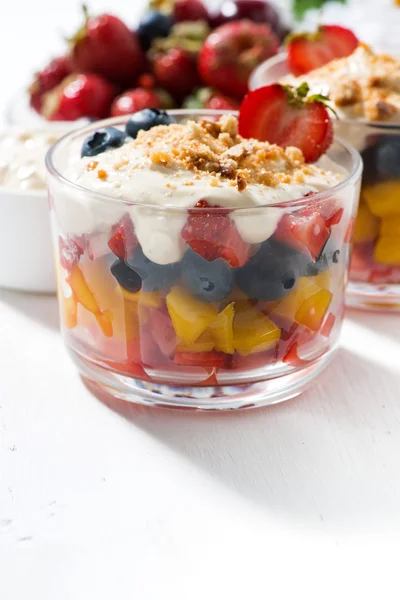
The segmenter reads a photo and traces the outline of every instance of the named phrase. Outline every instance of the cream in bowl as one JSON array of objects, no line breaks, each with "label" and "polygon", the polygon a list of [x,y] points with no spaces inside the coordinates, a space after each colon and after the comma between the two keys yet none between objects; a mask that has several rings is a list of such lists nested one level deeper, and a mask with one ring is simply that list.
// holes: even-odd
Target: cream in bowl
[{"label": "cream in bowl", "polygon": [[32,292],[53,293],[56,287],[55,282],[46,186],[45,167],[45,154],[52,144],[66,132],[65,128],[55,126],[43,128],[9,128],[0,135],[0,251],[2,258],[0,262],[0,286],[8,288]]}]

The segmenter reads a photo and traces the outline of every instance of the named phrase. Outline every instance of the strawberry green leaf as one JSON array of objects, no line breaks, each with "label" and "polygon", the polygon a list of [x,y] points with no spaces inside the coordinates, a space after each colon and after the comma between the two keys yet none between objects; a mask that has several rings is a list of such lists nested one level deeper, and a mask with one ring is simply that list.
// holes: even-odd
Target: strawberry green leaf
[{"label": "strawberry green leaf", "polygon": [[[309,10],[316,9],[321,9],[329,0],[293,0],[293,9],[294,15],[297,20],[301,20]],[[348,1],[346,0],[333,0],[344,4]]]}]

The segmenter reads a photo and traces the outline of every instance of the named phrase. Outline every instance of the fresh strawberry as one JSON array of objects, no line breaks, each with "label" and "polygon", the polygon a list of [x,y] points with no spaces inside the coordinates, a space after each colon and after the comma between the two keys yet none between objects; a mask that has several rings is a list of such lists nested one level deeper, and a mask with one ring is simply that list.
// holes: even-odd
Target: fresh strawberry
[{"label": "fresh strawberry", "polygon": [[225,366],[226,358],[224,354],[213,350],[208,352],[183,352],[177,351],[172,362],[177,365],[200,367],[209,367],[222,368]]},{"label": "fresh strawberry", "polygon": [[314,162],[329,148],[333,139],[333,125],[327,108],[324,103],[328,99],[323,96],[317,95],[308,96],[309,90],[307,83],[303,83],[299,88],[277,84],[269,85],[250,92],[243,101],[240,109],[239,122],[239,133],[246,138],[255,138],[261,141],[266,141],[284,147],[295,146],[301,149],[307,162]]},{"label": "fresh strawberry", "polygon": [[51,90],[56,86],[71,73],[72,69],[71,61],[68,57],[64,56],[53,59],[42,71],[35,74],[34,80],[29,88],[30,102],[31,106],[38,112],[40,112],[43,94]]},{"label": "fresh strawberry", "polygon": [[107,81],[98,75],[87,73],[89,74],[72,74],[65,79],[55,88],[43,96],[43,104],[41,110],[41,114],[47,119],[53,121],[61,120],[70,121],[86,117],[99,119],[104,118],[109,114],[110,107],[115,94],[114,87]]},{"label": "fresh strawberry", "polygon": [[173,7],[173,12],[172,14],[174,22],[195,21],[203,20],[204,21],[208,21],[209,17],[208,11],[204,3],[200,0],[175,0]]},{"label": "fresh strawberry", "polygon": [[181,48],[169,49],[166,53],[159,54],[153,61],[153,70],[156,78],[159,85],[165,88],[169,93],[178,98],[183,97],[189,93],[195,87],[200,84],[197,68],[195,56]]},{"label": "fresh strawberry", "polygon": [[71,40],[72,46],[71,54],[75,70],[80,71],[96,73],[118,84],[127,85],[133,83],[145,64],[145,59],[137,37],[119,18],[109,14],[104,14],[94,17],[90,17],[84,8],[85,18],[85,23]]},{"label": "fresh strawberry", "polygon": [[65,238],[59,237],[59,253],[60,263],[63,268],[69,270],[75,265],[78,264],[81,256],[84,252],[84,247],[74,239],[69,237]]},{"label": "fresh strawberry", "polygon": [[126,213],[112,229],[112,235],[108,242],[108,246],[115,255],[122,260],[126,260],[127,258],[132,257],[138,243],[130,217]]},{"label": "fresh strawberry", "polygon": [[335,324],[336,318],[334,314],[330,312],[327,317],[320,331],[321,335],[325,337],[329,337]]},{"label": "fresh strawberry", "polygon": [[289,35],[286,42],[287,46],[287,60],[290,71],[296,76],[302,75],[312,70],[322,66],[335,59],[345,57],[353,53],[360,42],[352,31],[344,27],[336,25],[321,25],[315,33],[297,33]]},{"label": "fresh strawberry", "polygon": [[206,103],[204,108],[215,110],[232,110],[237,111],[239,108],[239,103],[235,100],[221,94],[215,93]]},{"label": "fresh strawberry", "polygon": [[161,108],[161,101],[155,92],[149,89],[137,88],[124,92],[113,101],[110,112],[111,116],[127,115],[148,108]]},{"label": "fresh strawberry", "polygon": [[217,212],[214,206],[211,212],[206,211],[209,206],[207,202],[203,200],[196,205],[197,209],[205,209],[201,210],[189,211],[189,216],[187,222],[182,230],[182,238],[189,244],[192,249],[204,258],[209,261],[215,260],[217,258],[224,258],[233,268],[243,266],[247,261],[250,255],[250,246],[243,241],[236,227],[227,214],[227,210],[222,209]]},{"label": "fresh strawberry", "polygon": [[274,234],[274,238],[289,245],[306,254],[310,254],[313,260],[317,259],[321,253],[330,236],[330,231],[323,218],[318,211],[303,213],[287,213],[281,219]]},{"label": "fresh strawberry", "polygon": [[277,36],[267,24],[254,23],[248,20],[242,20],[223,25],[214,30],[205,42],[199,56],[199,71],[203,81],[228,96],[235,98],[242,99],[248,90],[248,81],[250,74],[260,63],[277,53],[279,46],[279,42]]}]

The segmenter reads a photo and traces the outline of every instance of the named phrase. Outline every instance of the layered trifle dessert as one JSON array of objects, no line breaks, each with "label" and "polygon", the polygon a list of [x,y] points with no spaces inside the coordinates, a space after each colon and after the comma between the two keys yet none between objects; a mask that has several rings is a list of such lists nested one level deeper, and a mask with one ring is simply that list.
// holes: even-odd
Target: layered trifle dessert
[{"label": "layered trifle dessert", "polygon": [[237,117],[231,114],[188,114],[179,110],[172,114],[151,110],[135,114],[128,121],[98,124],[62,140],[48,157],[50,197],[57,255],[59,295],[64,336],[82,373],[121,398],[130,399],[135,392],[144,402],[203,407],[242,406],[251,403],[242,388],[261,381],[267,386],[256,398],[265,402],[275,401],[298,394],[304,382],[299,372],[313,373],[325,363],[336,343],[341,325],[351,225],[356,209],[360,168],[356,155],[338,142],[314,163],[306,163],[302,151],[239,135]]}]

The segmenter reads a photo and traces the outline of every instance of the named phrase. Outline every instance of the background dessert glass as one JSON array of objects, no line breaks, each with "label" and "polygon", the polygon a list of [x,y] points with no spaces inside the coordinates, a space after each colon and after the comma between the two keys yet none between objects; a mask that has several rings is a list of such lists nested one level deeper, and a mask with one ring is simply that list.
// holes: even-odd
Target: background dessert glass
[{"label": "background dessert glass", "polygon": [[[347,305],[370,310],[400,311],[400,124],[340,118],[334,120],[335,133],[353,145],[361,154],[364,164],[359,211],[354,224],[352,257],[346,299]],[[289,74],[286,53],[281,53],[259,66],[253,73],[249,83],[251,90],[280,81]]]},{"label": "background dessert glass", "polygon": [[[116,258],[107,246],[113,227],[123,215],[136,206],[151,218],[168,220],[172,227],[184,224],[189,214],[187,209],[137,205],[92,192],[65,178],[63,174],[74,156],[79,159],[81,145],[86,136],[103,125],[124,126],[126,120],[117,118],[90,125],[68,135],[54,145],[47,156],[48,178],[54,242],[58,257],[57,274],[62,333],[68,349],[82,376],[97,386],[122,399],[146,404],[214,410],[250,407],[282,401],[298,395],[332,358],[341,328],[349,254],[349,229],[356,213],[361,175],[361,161],[357,152],[343,141],[337,139],[327,155],[349,173],[344,180],[329,190],[288,203],[263,207],[233,209],[228,214],[237,221],[270,217],[279,222],[283,216],[321,215],[329,225],[330,236],[317,257],[297,252],[277,243],[269,248],[272,271],[291,255],[289,269],[275,283],[284,297],[256,300],[247,296],[233,280],[239,273],[234,268],[225,294],[220,294],[216,302],[207,303],[196,298],[195,292],[182,282],[182,264],[173,272],[155,272],[151,289],[127,290],[119,285],[109,270]],[[75,214],[87,223],[84,233],[72,241],[80,247],[74,259],[67,266],[60,253],[71,238],[66,224],[74,224]],[[214,119],[224,113],[215,111],[170,111],[178,121],[203,118]],[[221,209],[207,208],[208,219],[221,218]],[[246,272],[247,284],[257,284],[256,275]],[[190,209],[191,218],[204,214],[204,209]]]}]

